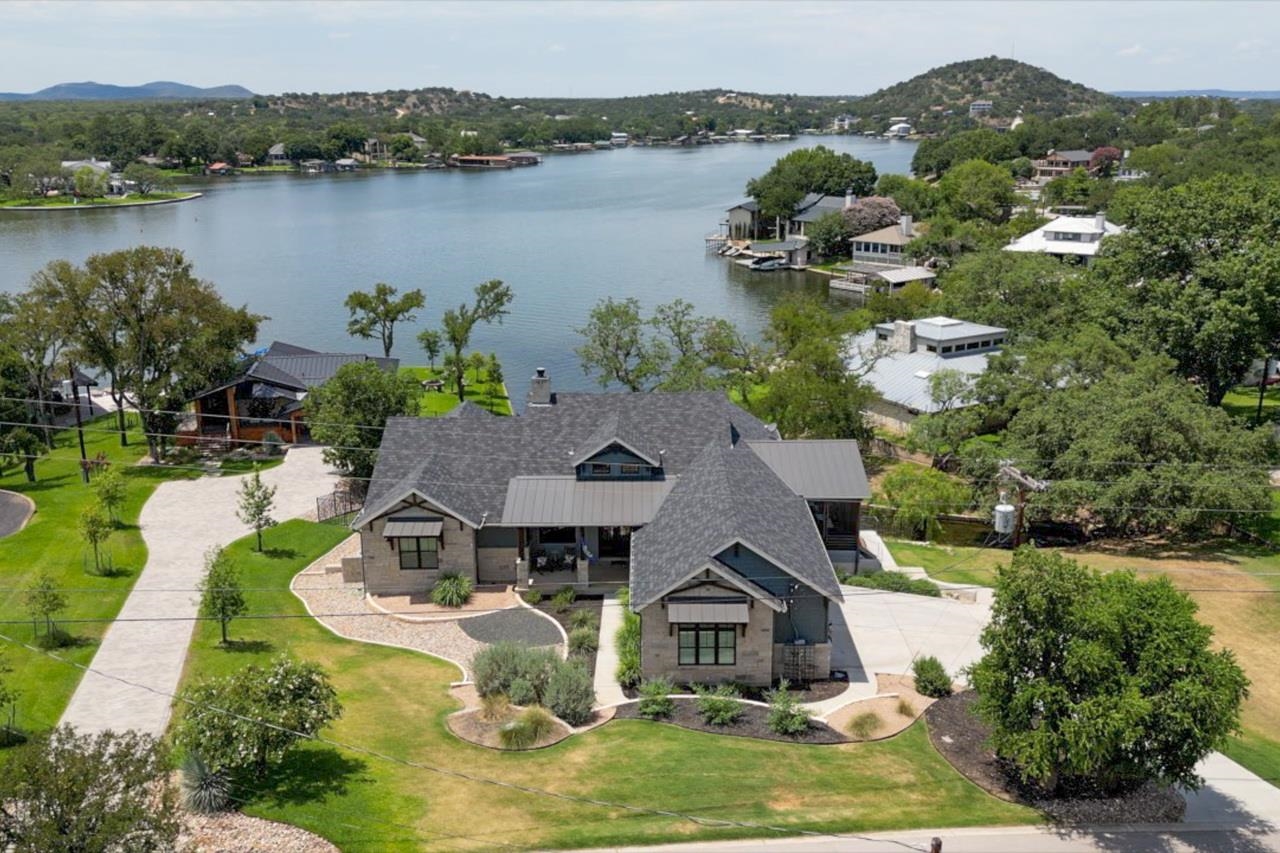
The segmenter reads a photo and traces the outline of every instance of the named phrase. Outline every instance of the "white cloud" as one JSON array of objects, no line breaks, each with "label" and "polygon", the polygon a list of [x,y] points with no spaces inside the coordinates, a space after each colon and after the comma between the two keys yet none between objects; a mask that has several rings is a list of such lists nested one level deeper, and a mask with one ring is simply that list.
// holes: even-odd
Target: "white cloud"
[{"label": "white cloud", "polygon": [[1146,52],[1146,49],[1139,43],[1121,49],[1116,52],[1118,56],[1127,57],[1133,57],[1138,56]]},{"label": "white cloud", "polygon": [[1259,38],[1243,39],[1235,44],[1234,50],[1238,53],[1249,53],[1258,51],[1266,47],[1268,43],[1265,39]]}]

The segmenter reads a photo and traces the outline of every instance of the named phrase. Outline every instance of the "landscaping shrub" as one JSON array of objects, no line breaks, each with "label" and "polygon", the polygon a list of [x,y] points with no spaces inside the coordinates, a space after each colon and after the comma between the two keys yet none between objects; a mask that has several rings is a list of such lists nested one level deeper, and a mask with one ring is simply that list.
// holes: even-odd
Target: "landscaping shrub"
[{"label": "landscaping shrub", "polygon": [[467,577],[454,573],[444,573],[437,581],[431,592],[432,602],[439,606],[459,608],[463,606],[470,600],[473,589],[473,582]]},{"label": "landscaping shrub", "polygon": [[196,753],[189,753],[183,763],[181,769],[181,790],[183,805],[189,811],[202,814],[210,814],[228,810],[231,806],[231,780],[227,770],[210,768]]},{"label": "landscaping shrub", "polygon": [[640,621],[638,615],[627,611],[615,639],[618,661],[615,677],[623,687],[634,687],[641,681]]},{"label": "landscaping shrub", "polygon": [[499,740],[502,748],[516,750],[527,749],[535,745],[554,729],[554,720],[546,709],[536,706],[528,708],[513,720],[503,725],[499,731]]},{"label": "landscaping shrub", "polygon": [[866,575],[843,575],[840,582],[847,585],[919,595],[933,597],[941,597],[941,589],[931,581],[920,578],[912,578],[900,572],[894,571],[881,571]]},{"label": "landscaping shrub", "polygon": [[881,726],[881,718],[874,712],[864,712],[852,718],[846,727],[846,731],[853,737],[860,740],[867,740]]},{"label": "landscaping shrub", "polygon": [[36,637],[34,641],[36,646],[44,650],[50,650],[64,648],[75,644],[75,638],[65,630],[56,626]]},{"label": "landscaping shrub", "polygon": [[488,722],[497,722],[508,718],[511,712],[511,703],[509,697],[502,693],[495,693],[481,697],[480,717]]},{"label": "landscaping shrub", "polygon": [[552,604],[556,613],[567,613],[571,608],[576,599],[576,590],[571,586],[567,585],[560,588],[552,598]]},{"label": "landscaping shrub", "polygon": [[477,690],[482,697],[497,693],[506,693],[513,703],[522,704],[512,690],[513,682],[520,678],[532,686],[535,700],[541,697],[553,668],[561,661],[558,655],[549,649],[533,649],[523,647],[511,642],[500,642],[488,647],[477,653],[472,662],[472,671]]},{"label": "landscaping shrub", "polygon": [[273,431],[267,431],[263,436],[261,442],[262,450],[269,456],[275,456],[280,455],[283,451],[284,442],[281,436]]},{"label": "landscaping shrub", "polygon": [[675,702],[669,695],[675,690],[672,682],[666,678],[648,679],[640,685],[639,690],[641,698],[638,704],[638,712],[642,717],[653,720],[670,718],[675,711]]},{"label": "landscaping shrub", "polygon": [[584,626],[573,629],[569,634],[569,650],[575,654],[588,654],[597,650],[598,646],[598,628],[592,628]]},{"label": "landscaping shrub", "polygon": [[594,631],[598,632],[600,624],[599,618],[597,614],[591,610],[577,610],[572,613],[569,620],[571,629],[590,628]]},{"label": "landscaping shrub", "polygon": [[952,683],[942,664],[936,657],[928,656],[917,659],[913,664],[914,684],[916,691],[922,695],[934,698],[940,698],[950,695],[952,691]]},{"label": "landscaping shrub", "polygon": [[549,676],[545,693],[545,705],[559,718],[571,726],[581,726],[591,718],[595,697],[592,675],[582,665],[572,662],[561,662]]},{"label": "landscaping shrub", "polygon": [[914,706],[907,700],[903,698],[900,698],[896,707],[897,713],[905,717],[914,717],[916,712]]},{"label": "landscaping shrub", "polygon": [[529,706],[537,703],[538,695],[533,685],[527,678],[518,677],[511,681],[507,688],[509,701],[520,706]]},{"label": "landscaping shrub", "polygon": [[532,606],[536,606],[542,601],[543,597],[541,590],[532,588],[525,591],[522,596],[525,602]]},{"label": "landscaping shrub", "polygon": [[725,726],[733,724],[743,712],[743,706],[739,700],[741,694],[731,685],[721,685],[714,688],[696,687],[698,712],[706,724],[718,726]]},{"label": "landscaping shrub", "polygon": [[770,705],[766,721],[768,728],[776,734],[787,736],[796,736],[806,731],[810,723],[810,712],[802,707],[795,695],[790,692],[788,682],[781,679],[776,690],[770,691],[767,697]]}]

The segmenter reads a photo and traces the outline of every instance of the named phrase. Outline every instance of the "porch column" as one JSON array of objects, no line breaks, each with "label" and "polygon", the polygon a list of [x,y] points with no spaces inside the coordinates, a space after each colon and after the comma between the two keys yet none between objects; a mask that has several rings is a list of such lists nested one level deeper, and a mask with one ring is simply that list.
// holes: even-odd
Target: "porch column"
[{"label": "porch column", "polygon": [[579,555],[576,561],[576,586],[585,587],[589,585],[589,560]]},{"label": "porch column", "polygon": [[238,416],[235,401],[235,395],[236,387],[232,386],[226,389],[226,394],[230,427],[230,436],[232,440],[238,440],[239,436],[238,427]]},{"label": "porch column", "polygon": [[527,560],[522,558],[517,558],[516,563],[516,583],[517,587],[525,588],[529,586],[529,565]]}]

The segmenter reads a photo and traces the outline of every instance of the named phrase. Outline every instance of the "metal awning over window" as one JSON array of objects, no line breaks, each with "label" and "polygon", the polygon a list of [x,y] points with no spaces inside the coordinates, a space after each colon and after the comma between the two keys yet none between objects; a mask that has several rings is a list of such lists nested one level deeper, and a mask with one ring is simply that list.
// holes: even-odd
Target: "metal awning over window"
[{"label": "metal awning over window", "polygon": [[387,538],[428,538],[439,537],[442,532],[443,523],[441,519],[417,519],[413,520],[389,520],[386,524],[382,535]]},{"label": "metal awning over window", "polygon": [[746,601],[736,602],[669,602],[668,607],[668,622],[687,624],[746,624],[749,620],[749,606]]}]

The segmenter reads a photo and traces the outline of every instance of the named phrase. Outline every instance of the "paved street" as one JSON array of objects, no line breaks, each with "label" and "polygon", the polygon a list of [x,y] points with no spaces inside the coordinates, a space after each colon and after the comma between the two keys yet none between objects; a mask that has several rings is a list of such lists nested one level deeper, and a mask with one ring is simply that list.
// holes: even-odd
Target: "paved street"
[{"label": "paved street", "polygon": [[[197,586],[203,574],[204,554],[212,547],[228,544],[251,531],[236,517],[237,497],[242,477],[205,477],[195,480],[162,483],[144,506],[140,518],[141,532],[148,548],[148,561],[119,615],[120,620],[181,619],[188,621],[116,621],[108,630],[91,664],[95,669],[167,693],[176,691],[195,623],[189,620],[198,612]],[[169,698],[89,672],[82,679],[61,721],[86,731],[133,729],[159,736],[163,734],[171,713]],[[315,512],[315,498],[334,489],[335,478],[322,461],[320,447],[291,448],[283,464],[262,473],[263,482],[277,487],[273,517],[281,521]]]}]

